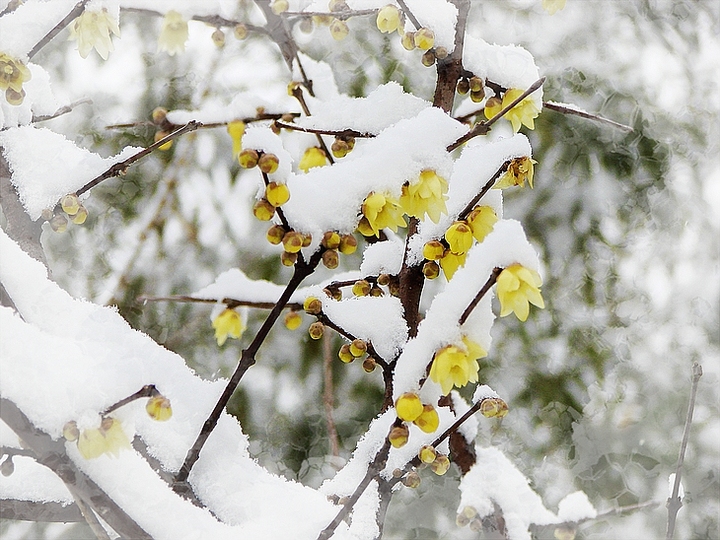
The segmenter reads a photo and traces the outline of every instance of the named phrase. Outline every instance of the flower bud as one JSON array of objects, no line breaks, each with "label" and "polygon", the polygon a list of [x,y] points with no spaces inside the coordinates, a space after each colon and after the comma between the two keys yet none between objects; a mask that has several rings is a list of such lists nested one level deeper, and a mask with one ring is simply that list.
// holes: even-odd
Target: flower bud
[{"label": "flower bud", "polygon": [[450,461],[448,457],[442,454],[438,454],[436,458],[430,465],[431,469],[436,475],[441,476],[445,474],[449,469],[450,465]]},{"label": "flower bud", "polygon": [[401,37],[401,43],[404,49],[411,51],[415,49],[414,36],[414,32],[405,32]]},{"label": "flower bud", "polygon": [[61,207],[65,213],[71,216],[75,215],[79,209],[81,204],[77,195],[73,193],[64,196],[61,200]]},{"label": "flower bud", "polygon": [[349,255],[355,252],[357,248],[357,241],[352,234],[346,234],[341,237],[339,248],[340,252],[346,255]]},{"label": "flower bud", "polygon": [[430,464],[434,462],[437,456],[437,453],[434,447],[430,445],[425,445],[420,448],[418,453],[418,457],[422,463]]},{"label": "flower bud", "polygon": [[303,307],[307,314],[316,315],[322,312],[322,304],[321,300],[313,296],[309,296],[304,300]]},{"label": "flower bud", "polygon": [[507,415],[508,411],[508,407],[504,400],[497,398],[487,398],[482,401],[480,407],[480,411],[483,416],[490,418],[494,417],[501,418]]},{"label": "flower bud", "polygon": [[286,252],[293,253],[298,253],[301,249],[303,245],[303,238],[302,234],[296,231],[289,231],[283,236],[282,243],[284,248]]},{"label": "flower bud", "polygon": [[63,430],[63,436],[66,440],[71,442],[76,440],[79,436],[79,430],[75,421],[69,421],[64,425]]},{"label": "flower bud", "polygon": [[271,5],[271,9],[274,14],[279,15],[289,9],[289,4],[288,0],[274,0]]},{"label": "flower bud", "polygon": [[486,102],[484,110],[484,114],[486,118],[490,119],[497,115],[502,109],[502,101],[497,97],[491,97]]},{"label": "flower bud", "polygon": [[456,523],[459,527],[463,527],[468,525],[477,515],[477,511],[473,507],[469,506],[465,506],[456,516]]},{"label": "flower bud", "polygon": [[256,218],[261,221],[270,221],[275,213],[275,207],[271,204],[265,199],[261,199],[256,202],[253,208],[253,213]]},{"label": "flower bud", "polygon": [[431,433],[437,430],[439,423],[439,417],[437,412],[433,406],[428,404],[424,404],[422,413],[413,421],[424,433]]},{"label": "flower bud", "polygon": [[[290,196],[289,190],[286,184],[270,182],[266,187],[265,196],[268,201],[275,207],[281,206],[289,200]],[[262,161],[267,155],[266,153],[260,160],[260,167],[262,171]]]},{"label": "flower bud", "polygon": [[350,344],[343,344],[338,352],[338,356],[341,361],[345,363],[349,363],[353,362],[355,358],[350,351]]},{"label": "flower bud", "polygon": [[284,250],[281,255],[281,262],[284,266],[288,266],[288,267],[292,266],[296,263],[298,256],[297,252],[293,253],[288,252]]},{"label": "flower bud", "polygon": [[434,46],[434,40],[435,38],[434,33],[430,28],[423,27],[416,31],[413,37],[415,46],[420,49],[426,51],[430,49]]},{"label": "flower bud", "polygon": [[403,446],[407,443],[409,435],[409,431],[406,425],[399,426],[393,426],[388,436],[388,439],[392,446],[396,448],[399,448]]},{"label": "flower bud", "polygon": [[414,489],[420,486],[421,480],[419,474],[415,471],[411,471],[403,478],[402,483],[407,487]]},{"label": "flower bud", "polygon": [[71,221],[75,224],[80,225],[84,224],[89,214],[86,208],[81,204],[78,210],[75,215],[71,217]]},{"label": "flower bud", "polygon": [[435,55],[437,59],[441,60],[447,58],[448,54],[447,48],[441,46],[435,48]]},{"label": "flower bud", "polygon": [[[157,131],[154,136],[154,142],[157,142],[168,136],[170,133],[167,131]],[[166,151],[170,149],[173,145],[173,141],[171,140],[162,144],[157,148],[162,151]]]},{"label": "flower bud", "polygon": [[396,412],[399,419],[406,421],[415,421],[424,411],[423,405],[418,394],[411,392],[407,392],[399,396],[395,403]]},{"label": "flower bud", "polygon": [[333,249],[329,249],[322,253],[322,261],[324,266],[329,269],[336,269],[339,265],[339,259],[338,252]]},{"label": "flower bud", "polygon": [[275,224],[269,228],[266,234],[266,238],[270,244],[277,245],[281,243],[283,238],[287,231],[285,229],[282,225]]},{"label": "flower bud", "polygon": [[434,53],[432,50],[428,50],[422,55],[421,60],[422,64],[427,67],[432,67],[435,63],[436,58]]},{"label": "flower bud", "polygon": [[313,340],[318,340],[323,337],[324,330],[324,326],[321,322],[317,321],[310,325],[308,332],[310,336]]},{"label": "flower bud", "polygon": [[470,96],[471,100],[475,103],[479,103],[483,101],[485,99],[485,95],[484,90],[479,92],[472,91],[470,92]]},{"label": "flower bud", "polygon": [[366,296],[370,293],[371,287],[370,283],[365,280],[359,280],[355,282],[352,288],[352,294],[359,297]]},{"label": "flower bud", "polygon": [[47,222],[51,220],[54,214],[52,209],[48,208],[46,208],[42,210],[41,216],[43,220]]},{"label": "flower bud", "polygon": [[284,323],[286,327],[290,330],[296,330],[300,326],[302,322],[302,318],[301,314],[296,311],[292,310],[285,315],[284,319]]},{"label": "flower bud", "polygon": [[484,91],[484,81],[480,77],[474,76],[469,79],[469,89],[473,92],[480,92]]},{"label": "flower bud", "polygon": [[166,421],[170,419],[172,415],[172,410],[170,400],[161,395],[157,395],[149,398],[149,399],[146,405],[146,412],[151,418],[157,421]]},{"label": "flower bud", "polygon": [[312,235],[308,233],[306,234],[302,234],[302,246],[303,248],[307,247],[311,244],[312,240]]},{"label": "flower bud", "polygon": [[430,280],[435,279],[439,276],[440,272],[440,268],[438,264],[434,261],[427,261],[423,266],[422,271],[425,277]]},{"label": "flower bud", "polygon": [[367,350],[367,346],[366,342],[361,339],[356,339],[350,344],[349,348],[351,353],[354,357],[359,357],[365,354]]},{"label": "flower bud", "polygon": [[346,141],[339,138],[336,138],[331,146],[331,152],[335,158],[342,158],[346,156],[350,151],[349,146]]},{"label": "flower bud", "polygon": [[248,29],[245,25],[241,23],[236,25],[233,30],[234,37],[239,40],[243,40],[247,38],[248,33]]},{"label": "flower bud", "polygon": [[168,110],[162,107],[156,107],[152,112],[152,122],[156,125],[160,126],[164,124],[167,120],[167,116]]},{"label": "flower bud", "polygon": [[432,240],[425,243],[423,247],[423,258],[430,260],[437,260],[441,259],[443,255],[445,250],[445,246],[440,241],[436,240]]},{"label": "flower bud", "polygon": [[5,98],[8,103],[13,106],[17,106],[21,105],[24,100],[26,93],[22,87],[19,92],[12,88],[8,87],[5,93]]},{"label": "flower bud", "polygon": [[338,232],[334,231],[325,232],[321,241],[322,246],[329,249],[335,249],[339,248],[341,242],[341,238]]},{"label": "flower bud", "polygon": [[66,217],[61,214],[56,214],[49,222],[51,227],[54,231],[59,233],[64,232],[67,230],[68,221]]},{"label": "flower bud", "polygon": [[470,89],[468,79],[460,79],[457,84],[457,92],[460,94],[464,95],[468,93]]},{"label": "flower bud", "polygon": [[338,12],[345,11],[350,9],[345,0],[329,0],[328,7],[330,12]]},{"label": "flower bud", "polygon": [[[266,153],[259,157],[257,164],[263,173],[269,174],[273,173],[278,169],[279,161],[278,157],[274,154],[270,153]],[[289,193],[288,196],[289,199]]]},{"label": "flower bud", "polygon": [[362,364],[363,370],[367,373],[371,373],[376,369],[377,365],[376,361],[372,357],[369,357],[365,358]]},{"label": "flower bud", "polygon": [[330,25],[330,31],[331,35],[336,41],[340,41],[345,39],[349,33],[349,28],[346,22],[342,20],[338,19],[334,19]]},{"label": "flower bud", "polygon": [[255,167],[258,163],[259,155],[257,151],[253,149],[245,149],[240,152],[238,156],[238,160],[241,167],[246,168],[251,168]]},{"label": "flower bud", "polygon": [[225,44],[225,33],[220,28],[216,28],[211,37],[212,40],[215,46],[219,48],[223,48]]}]

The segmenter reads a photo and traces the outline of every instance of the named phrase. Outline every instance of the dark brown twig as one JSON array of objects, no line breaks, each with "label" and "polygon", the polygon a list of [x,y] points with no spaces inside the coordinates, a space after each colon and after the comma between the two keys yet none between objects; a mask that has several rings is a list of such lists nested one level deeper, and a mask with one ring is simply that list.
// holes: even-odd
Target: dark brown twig
[{"label": "dark brown twig", "polygon": [[59,108],[53,113],[49,115],[43,115],[33,116],[31,121],[34,123],[48,120],[53,119],[70,112],[77,106],[83,104],[91,104],[93,100],[87,99],[81,99],[70,104]]},{"label": "dark brown twig", "polygon": [[568,107],[562,104],[553,102],[543,102],[543,106],[548,109],[568,115],[575,115],[584,118],[607,124],[611,126],[626,132],[634,132],[633,128],[624,124],[616,122],[596,114],[591,113],[572,107]]},{"label": "dark brown twig", "polygon": [[102,416],[105,416],[121,407],[138,399],[160,395],[154,384],[143,386],[140,390],[110,406],[101,413]]},{"label": "dark brown twig", "polygon": [[460,325],[464,324],[472,312],[479,302],[496,282],[498,277],[503,270],[503,268],[495,267],[487,281],[478,292],[477,294],[466,308],[458,321]]},{"label": "dark brown twig", "polygon": [[81,0],[70,12],[33,47],[28,54],[28,60],[33,57],[58,34],[67,26],[79,16],[81,15],[85,8],[85,6],[89,0]]},{"label": "dark brown twig", "polygon": [[464,219],[469,215],[482,198],[492,187],[496,183],[498,179],[507,169],[510,163],[510,160],[504,162],[478,193],[466,206],[459,215],[457,219]]},{"label": "dark brown twig", "polygon": [[334,130],[327,129],[307,128],[293,124],[283,122],[278,120],[274,123],[281,128],[315,134],[320,134],[339,137],[373,138],[377,135],[370,133],[357,131],[352,129]]},{"label": "dark brown twig", "polygon": [[[298,101],[303,111],[307,116],[311,116],[311,114],[304,97],[302,89],[300,86],[295,86],[292,90],[292,94]],[[320,133],[314,133],[318,141],[319,145],[324,152],[331,165],[334,161],[332,155],[326,145]]]},{"label": "dark brown twig", "polygon": [[[276,302],[262,302],[243,300],[233,298],[225,297],[221,299],[209,298],[201,298],[185,295],[163,296],[154,296],[142,295],[137,298],[137,302],[155,302],[159,301],[182,302],[207,303],[215,304],[219,302],[224,304],[231,309],[240,306],[244,306],[262,309],[271,309],[275,307]],[[295,302],[288,302],[284,307],[293,310],[298,310],[302,308],[302,304]]]}]

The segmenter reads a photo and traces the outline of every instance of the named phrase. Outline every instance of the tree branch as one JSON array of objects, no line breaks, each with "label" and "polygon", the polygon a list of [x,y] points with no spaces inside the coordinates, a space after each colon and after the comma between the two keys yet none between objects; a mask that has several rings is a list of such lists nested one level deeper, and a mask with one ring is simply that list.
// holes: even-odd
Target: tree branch
[{"label": "tree branch", "polygon": [[65,523],[74,522],[84,522],[85,520],[76,504],[72,504],[65,506],[60,503],[54,502],[39,502],[9,499],[3,499],[0,503],[0,519],[4,519],[39,522],[61,522]]},{"label": "tree branch", "polygon": [[28,60],[33,57],[58,34],[67,26],[79,16],[81,15],[85,8],[85,6],[89,0],[81,0],[69,13],[34,46],[28,54]]},{"label": "tree branch", "polygon": [[570,105],[550,101],[546,102],[543,102],[543,106],[548,109],[568,115],[574,115],[599,122],[604,123],[626,132],[634,132],[633,128],[624,124],[616,122],[596,114],[590,113]]},{"label": "tree branch", "polygon": [[[161,301],[184,302],[207,303],[214,304],[220,302],[225,304],[231,309],[235,307],[242,306],[252,307],[262,309],[271,309],[275,307],[276,302],[260,302],[236,299],[226,297],[220,300],[208,298],[200,298],[184,295],[162,296],[152,296],[144,295],[138,297],[136,301],[143,302],[154,302]],[[295,302],[288,302],[284,307],[294,310],[298,310],[302,308],[302,304]]]}]

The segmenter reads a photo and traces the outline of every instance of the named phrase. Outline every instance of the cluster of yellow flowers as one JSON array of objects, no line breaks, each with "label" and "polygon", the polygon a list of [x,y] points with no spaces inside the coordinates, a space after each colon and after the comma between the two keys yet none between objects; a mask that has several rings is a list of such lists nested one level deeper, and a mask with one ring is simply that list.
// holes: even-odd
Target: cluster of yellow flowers
[{"label": "cluster of yellow flowers", "polygon": [[0,91],[4,91],[6,101],[11,105],[20,105],[23,101],[26,94],[23,88],[23,84],[31,79],[31,72],[23,62],[3,52],[0,52]]},{"label": "cluster of yellow flowers", "polygon": [[[379,10],[376,17],[376,25],[379,31],[386,34],[397,32],[400,37],[402,46],[407,50],[419,49],[423,51],[430,51],[435,46],[435,37],[434,33],[430,28],[422,27],[414,32],[405,32],[404,15],[395,5],[389,4]],[[433,63],[434,57],[437,51],[433,55]]]},{"label": "cluster of yellow flowers", "polygon": [[465,336],[460,343],[445,346],[436,352],[433,359],[429,375],[431,380],[441,385],[443,395],[447,395],[454,387],[460,388],[471,382],[477,382],[479,366],[477,360],[487,356],[487,352],[477,343]]}]

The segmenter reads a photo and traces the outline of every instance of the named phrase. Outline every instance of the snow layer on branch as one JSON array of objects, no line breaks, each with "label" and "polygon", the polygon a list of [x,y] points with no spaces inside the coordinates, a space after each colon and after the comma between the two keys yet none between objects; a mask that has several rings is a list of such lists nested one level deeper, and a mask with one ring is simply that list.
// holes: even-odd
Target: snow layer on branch
[{"label": "snow layer on branch", "polygon": [[[3,254],[0,279],[23,319],[8,308],[0,308],[0,325],[4,331],[0,346],[0,394],[16,403],[35,425],[57,440],[66,421],[76,420],[80,429],[99,425],[99,412],[147,384],[153,384],[172,401],[173,417],[167,422],[153,422],[144,411],[144,400],[136,401],[113,412],[130,438],[137,434],[144,439],[151,454],[158,458],[167,471],[177,470],[226,382],[222,380],[208,382],[196,377],[179,356],[154,343],[149,337],[131,328],[114,309],[74,299],[47,278],[45,267],[25,254],[4,232],[0,233],[0,250]],[[295,537],[313,539],[332,518],[337,509],[318,492],[270,474],[256,464],[247,453],[248,440],[233,417],[223,413],[189,480],[211,511],[225,522],[221,523],[207,510],[200,509],[175,494],[134,450],[121,451],[117,459],[104,455],[88,461],[81,457],[75,444],[67,443],[68,455],[127,511],[134,519],[156,539],[195,538],[286,538],[291,526]],[[43,488],[29,479],[24,483],[29,493]],[[232,494],[230,505],[222,495]]]},{"label": "snow layer on branch", "polygon": [[203,0],[201,3],[196,0],[153,0],[151,3],[146,0],[119,0],[120,7],[128,8],[151,9],[162,13],[166,13],[171,10],[177,11],[187,19],[194,15],[201,16],[208,16],[217,15],[227,18],[232,19],[237,16],[237,2],[234,0]]},{"label": "snow layer on branch", "polygon": [[7,500],[11,499],[38,502],[58,502],[66,506],[73,503],[74,499],[65,485],[56,474],[30,457],[22,456],[13,456],[13,462],[15,469],[14,473],[7,477],[0,475],[0,500]]},{"label": "snow layer on branch", "polygon": [[[285,287],[266,280],[255,280],[248,278],[242,270],[234,268],[224,272],[218,276],[213,283],[190,295],[195,298],[221,300],[228,298],[252,302],[268,302],[275,303],[280,297]],[[291,297],[290,302],[302,302],[307,294],[298,290]]]},{"label": "snow layer on branch", "polygon": [[[421,222],[417,234],[409,241],[408,260],[409,264],[418,264],[423,260],[422,249],[427,241],[442,237],[452,223],[497,171],[505,161],[522,156],[532,157],[531,145],[524,134],[517,134],[511,137],[489,142],[482,138],[475,138],[468,142],[461,155],[454,164],[452,176],[449,181],[448,198],[446,205],[449,214],[442,216],[437,224],[427,219]],[[491,190],[477,204],[491,206],[500,219],[503,215],[501,190]]]},{"label": "snow layer on branch", "polygon": [[597,511],[589,500],[584,491],[578,491],[565,496],[558,504],[558,519],[562,522],[578,522],[582,520],[595,518],[597,515]]},{"label": "snow layer on branch", "polygon": [[[539,71],[531,54],[524,48],[514,45],[502,45],[490,44],[481,39],[466,35],[463,52],[463,66],[480,78],[485,78],[506,88],[526,89],[540,78]],[[541,87],[529,96],[534,101],[538,108],[542,110],[542,100],[543,92]]]},{"label": "snow layer on branch", "polygon": [[[13,173],[12,181],[29,216],[34,220],[40,217],[43,209],[54,207],[62,196],[74,192],[115,164],[124,160],[142,149],[133,147],[125,147],[122,152],[110,158],[103,158],[97,154],[81,148],[63,136],[48,129],[31,126],[23,126],[0,132],[0,145]],[[38,159],[38,152],[41,152],[42,159]]]},{"label": "snow layer on branch", "polygon": [[168,112],[167,119],[174,124],[181,125],[193,120],[205,123],[219,123],[228,122],[239,119],[255,117],[259,108],[263,109],[266,114],[280,114],[298,109],[297,103],[289,98],[271,102],[253,92],[244,92],[235,96],[230,103],[223,103],[216,99],[206,101],[200,109],[192,110],[179,109]]},{"label": "snow layer on branch", "polygon": [[[455,28],[457,21],[458,13],[457,9],[454,5],[447,1],[429,0],[406,0],[406,4],[408,8],[416,17],[422,26],[429,28],[435,33],[435,47],[441,46],[446,48],[450,54],[455,48]],[[414,31],[417,29],[407,20],[405,29],[408,31]]]},{"label": "snow layer on branch", "polygon": [[[419,324],[417,337],[407,344],[398,360],[394,380],[394,399],[404,392],[415,390],[436,350],[446,345],[459,341],[462,334],[467,334],[489,352],[491,343],[490,330],[495,318],[491,308],[492,292],[488,292],[477,305],[461,330],[458,319],[491,275],[493,268],[518,263],[535,270],[539,269],[537,254],[527,240],[520,223],[514,220],[500,220],[483,242],[473,246],[468,254],[465,266],[459,269],[443,291],[434,298],[423,321]],[[429,388],[439,396],[440,386],[428,379],[422,392],[430,392]]]},{"label": "snow layer on branch", "polygon": [[[277,170],[267,175],[269,179],[278,183],[286,183],[288,178],[291,174],[293,160],[289,152],[284,148],[282,139],[267,126],[251,125],[247,129],[243,137],[242,142],[243,148],[248,149],[252,149],[266,153],[271,153],[276,155],[279,161]],[[263,192],[262,188],[259,193]]]},{"label": "snow layer on branch", "polygon": [[[55,0],[51,2],[36,0],[27,0],[19,5],[18,8],[0,18],[0,50],[16,58],[23,60],[38,42],[76,6],[78,0]],[[22,27],[22,31],[16,30]]]},{"label": "snow layer on branch", "polygon": [[318,297],[322,299],[324,312],[330,320],[356,337],[371,342],[376,351],[384,360],[389,361],[393,359],[407,339],[408,330],[403,317],[403,309],[399,299],[391,296],[377,297],[368,296],[364,297],[353,297],[339,301],[334,300],[318,290]]},{"label": "snow layer on branch", "polygon": [[505,521],[509,540],[530,540],[531,536],[528,529],[531,524],[546,525],[559,522],[557,516],[545,508],[540,497],[529,485],[529,481],[501,451],[493,447],[485,448],[476,445],[477,460],[471,469],[461,480],[459,488],[461,492],[460,511],[467,506],[475,508],[481,518],[493,513],[493,501],[500,506]]},{"label": "snow layer on branch", "polygon": [[379,87],[363,98],[355,98],[344,95],[339,95],[334,99],[328,101],[318,102],[318,107],[311,107],[313,115],[296,119],[295,124],[306,128],[334,130],[352,129],[362,133],[378,134],[383,130],[403,119],[417,116],[422,110],[432,106],[429,102],[411,94],[405,93],[400,85],[393,81]]},{"label": "snow layer on branch", "polygon": [[453,163],[445,148],[463,134],[467,128],[437,108],[430,107],[422,111],[415,117],[403,120],[381,132],[376,138],[367,141],[335,165],[311,169],[307,174],[291,175],[287,181],[291,195],[290,200],[282,207],[290,224],[300,231],[318,236],[329,230],[336,230],[342,233],[350,233],[357,227],[362,202],[371,191],[386,192],[395,197],[400,197],[402,184],[417,177],[423,169],[433,169],[446,178],[451,174]]},{"label": "snow layer on branch", "polygon": [[33,116],[52,115],[60,106],[51,89],[49,74],[42,67],[29,62],[27,66],[33,78],[23,84],[23,90],[27,93],[21,105],[10,105],[4,98],[0,100],[0,128],[13,127],[30,123]]},{"label": "snow layer on branch", "polygon": [[360,273],[364,276],[378,275],[384,273],[392,275],[396,275],[400,272],[405,249],[404,244],[400,238],[395,237],[383,242],[377,242],[366,247],[363,253],[363,260],[360,267]]}]

